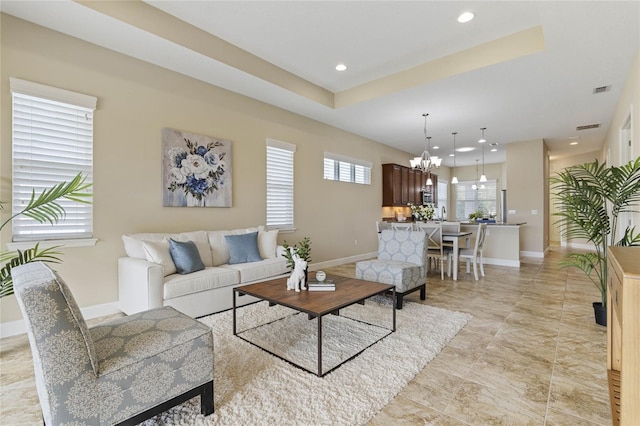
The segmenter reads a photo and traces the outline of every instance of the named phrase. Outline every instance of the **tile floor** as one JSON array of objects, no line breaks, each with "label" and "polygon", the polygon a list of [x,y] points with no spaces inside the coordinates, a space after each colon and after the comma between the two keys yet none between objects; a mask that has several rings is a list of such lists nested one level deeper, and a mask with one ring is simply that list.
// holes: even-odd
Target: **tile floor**
[{"label": "tile floor", "polygon": [[[441,282],[439,273],[430,274],[427,290],[427,301],[421,302],[416,292],[406,299],[452,310],[468,312],[474,317],[440,354],[419,373],[398,396],[371,420],[370,425],[415,425],[419,424],[452,425],[611,425],[606,378],[606,328],[595,325],[591,303],[599,300],[599,291],[579,271],[562,269],[559,265],[562,250],[556,247],[543,259],[524,258],[520,268],[485,266],[486,277],[477,282],[462,269],[457,282],[447,279]],[[0,425],[42,423],[34,384],[32,361],[26,335],[0,339]],[[339,275],[354,276],[354,264],[347,264],[326,270]]]}]

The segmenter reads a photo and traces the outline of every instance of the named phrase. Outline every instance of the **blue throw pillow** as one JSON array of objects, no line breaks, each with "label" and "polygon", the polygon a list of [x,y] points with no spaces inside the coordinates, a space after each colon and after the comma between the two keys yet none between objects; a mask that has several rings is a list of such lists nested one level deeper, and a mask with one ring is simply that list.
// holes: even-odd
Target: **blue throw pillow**
[{"label": "blue throw pillow", "polygon": [[202,260],[195,244],[191,241],[181,242],[171,239],[169,240],[170,246],[170,253],[179,274],[186,274],[205,269],[205,266]]},{"label": "blue throw pillow", "polygon": [[225,236],[226,241],[229,249],[230,257],[229,264],[236,264],[259,261],[262,260],[259,251],[257,242],[258,232],[257,232],[238,235],[229,235]]}]

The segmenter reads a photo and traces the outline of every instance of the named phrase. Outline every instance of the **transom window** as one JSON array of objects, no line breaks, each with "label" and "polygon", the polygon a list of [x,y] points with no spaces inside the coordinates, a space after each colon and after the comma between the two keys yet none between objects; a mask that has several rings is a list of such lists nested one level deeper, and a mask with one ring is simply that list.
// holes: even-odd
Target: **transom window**
[{"label": "transom window", "polygon": [[344,182],[371,185],[371,173],[372,163],[362,160],[347,157],[336,154],[324,152],[324,179]]}]

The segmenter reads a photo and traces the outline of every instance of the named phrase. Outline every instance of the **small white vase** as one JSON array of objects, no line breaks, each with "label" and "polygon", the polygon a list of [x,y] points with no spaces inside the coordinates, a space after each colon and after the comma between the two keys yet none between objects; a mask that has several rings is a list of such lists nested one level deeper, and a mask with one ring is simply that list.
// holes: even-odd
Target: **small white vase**
[{"label": "small white vase", "polygon": [[204,198],[199,199],[193,195],[189,193],[186,194],[186,199],[187,207],[204,207],[205,205],[204,200],[205,202]]}]

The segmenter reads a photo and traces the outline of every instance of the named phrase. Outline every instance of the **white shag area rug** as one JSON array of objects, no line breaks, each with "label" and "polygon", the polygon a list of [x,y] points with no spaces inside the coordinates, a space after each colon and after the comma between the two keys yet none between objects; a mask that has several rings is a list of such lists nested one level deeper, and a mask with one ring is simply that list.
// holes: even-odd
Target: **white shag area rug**
[{"label": "white shag area rug", "polygon": [[[233,335],[231,310],[199,319],[213,328],[214,339],[214,413],[206,418],[200,414],[199,398],[195,398],[147,421],[143,425],[351,425],[363,425],[394,398],[422,368],[436,356],[470,319],[470,315],[406,301],[402,310],[398,310],[396,330],[322,378],[294,366]],[[250,341],[270,344],[270,351],[314,368],[317,362],[317,320],[308,320],[307,316],[281,306],[269,307],[266,301],[237,309],[238,331],[268,323],[249,332]],[[341,317],[327,316],[323,318],[323,369],[328,368],[342,361],[388,332],[343,317],[353,318],[391,328],[391,298],[376,297],[367,300],[365,305],[353,305],[340,311]]]}]

